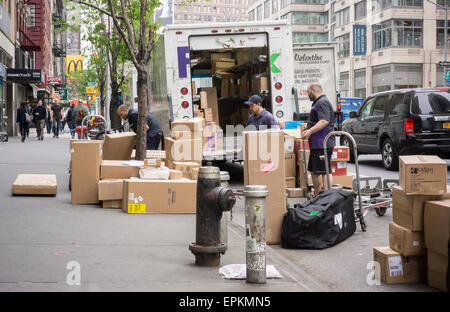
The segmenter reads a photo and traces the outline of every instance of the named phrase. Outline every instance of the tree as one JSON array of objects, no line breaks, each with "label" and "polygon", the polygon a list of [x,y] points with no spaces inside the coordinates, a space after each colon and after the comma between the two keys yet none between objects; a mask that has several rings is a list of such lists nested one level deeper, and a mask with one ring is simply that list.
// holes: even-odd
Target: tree
[{"label": "tree", "polygon": [[[137,71],[138,103],[138,119],[136,149],[136,159],[141,160],[145,159],[146,153],[146,116],[148,109],[148,74],[152,51],[157,39],[157,31],[159,26],[153,19],[153,15],[156,8],[160,6],[159,0],[100,0],[107,1],[107,9],[82,0],[74,0],[75,2],[92,7],[105,14],[109,15],[112,19],[117,30],[125,42],[130,54],[133,63]],[[195,0],[190,0],[189,3],[195,2]]]}]

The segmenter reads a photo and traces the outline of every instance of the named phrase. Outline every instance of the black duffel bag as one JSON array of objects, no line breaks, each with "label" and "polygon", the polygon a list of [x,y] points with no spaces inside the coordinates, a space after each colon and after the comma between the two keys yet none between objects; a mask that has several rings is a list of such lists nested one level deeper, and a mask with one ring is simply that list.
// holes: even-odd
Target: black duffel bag
[{"label": "black duffel bag", "polygon": [[285,248],[322,249],[331,247],[343,241],[354,234],[356,227],[352,193],[345,191],[332,189],[322,191],[314,198],[302,204],[296,204],[285,213],[283,220],[281,238],[281,246]]}]

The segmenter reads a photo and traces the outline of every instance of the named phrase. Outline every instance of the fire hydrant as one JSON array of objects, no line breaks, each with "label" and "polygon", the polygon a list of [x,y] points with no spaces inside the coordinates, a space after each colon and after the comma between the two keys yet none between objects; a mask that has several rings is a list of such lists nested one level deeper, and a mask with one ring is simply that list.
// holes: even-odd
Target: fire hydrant
[{"label": "fire hydrant", "polygon": [[221,186],[220,175],[220,171],[218,167],[207,166],[199,169],[197,185],[196,225],[196,242],[191,244],[189,248],[195,256],[195,264],[202,266],[220,266],[220,254],[224,254],[227,248],[227,244],[221,242],[220,238],[221,228],[220,229],[222,213],[231,210],[235,203],[236,199],[230,187]]}]

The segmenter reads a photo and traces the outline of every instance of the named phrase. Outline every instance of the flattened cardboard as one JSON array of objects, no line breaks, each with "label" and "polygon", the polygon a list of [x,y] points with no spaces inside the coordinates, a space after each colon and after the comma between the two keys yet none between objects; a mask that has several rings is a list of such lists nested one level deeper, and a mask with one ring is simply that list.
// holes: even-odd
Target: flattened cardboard
[{"label": "flattened cardboard", "polygon": [[407,195],[403,188],[397,185],[392,187],[392,199],[393,217],[393,221],[397,224],[407,228],[413,231],[424,231],[424,206],[427,201],[439,200],[450,196],[449,192],[443,196],[441,195]]},{"label": "flattened cardboard", "polygon": [[379,263],[380,265],[381,280],[387,284],[414,283],[419,282],[423,282],[427,280],[427,255],[413,256],[404,256],[388,247],[373,247],[373,257],[374,261]]},{"label": "flattened cardboard", "polygon": [[50,174],[51,175],[37,174],[18,174],[12,186],[12,194],[17,195],[57,195],[57,182],[56,175]]},{"label": "flattened cardboard", "polygon": [[101,179],[128,179],[131,177],[139,177],[139,171],[140,167],[136,166],[132,166],[125,164],[123,160],[105,160],[101,162]]},{"label": "flattened cardboard", "polygon": [[98,183],[100,179],[100,166],[102,158],[102,141],[95,141],[81,140],[78,142],[72,142],[73,151],[71,154],[71,184],[71,200],[72,204],[98,204],[99,201],[98,196]]},{"label": "flattened cardboard", "polygon": [[406,228],[391,222],[389,225],[389,244],[390,248],[400,253],[405,256],[422,255],[426,254],[424,232],[420,231],[412,231]]},{"label": "flattened cardboard", "polygon": [[429,249],[427,251],[428,273],[428,286],[438,289],[442,291],[449,291],[450,279],[450,269],[449,271],[450,263],[450,259],[448,256],[444,256]]},{"label": "flattened cardboard", "polygon": [[446,199],[439,201],[429,201],[425,203],[424,218],[424,227],[426,248],[431,250],[444,256],[449,257],[450,227],[450,199]]},{"label": "flattened cardboard", "polygon": [[123,200],[123,179],[103,179],[105,180],[100,180],[98,183],[98,192],[99,200],[102,201]]},{"label": "flattened cardboard", "polygon": [[447,163],[437,156],[419,155],[415,155],[411,156],[399,156],[399,185],[405,190],[406,194],[429,195],[442,195],[446,193],[447,185]]},{"label": "flattened cardboard", "polygon": [[124,181],[124,197],[122,210],[127,213],[196,213],[196,193],[197,181],[185,179],[181,180],[159,180],[155,181],[151,180],[128,179]]},{"label": "flattened cardboard", "polygon": [[131,156],[134,147],[136,143],[136,133],[132,132],[126,132],[122,133],[106,134],[103,146],[103,160],[129,160]]}]

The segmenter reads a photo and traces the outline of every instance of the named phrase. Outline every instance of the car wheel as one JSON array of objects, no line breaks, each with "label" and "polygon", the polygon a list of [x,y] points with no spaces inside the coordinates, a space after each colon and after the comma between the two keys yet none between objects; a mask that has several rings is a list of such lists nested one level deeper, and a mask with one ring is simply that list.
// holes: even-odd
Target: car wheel
[{"label": "car wheel", "polygon": [[353,145],[348,137],[343,137],[341,140],[341,145],[350,147],[349,148],[350,155],[350,159],[349,161],[350,163],[354,163],[355,161]]},{"label": "car wheel", "polygon": [[382,156],[383,166],[388,170],[389,170],[393,171],[398,169],[398,153],[395,148],[391,140],[387,139],[383,142],[382,147]]}]

